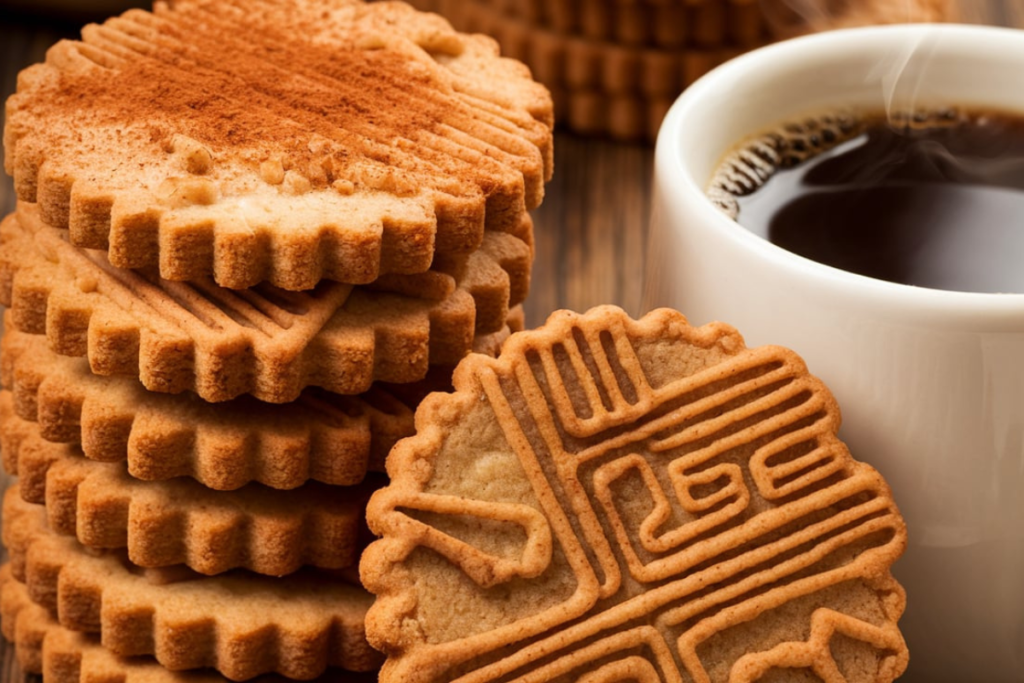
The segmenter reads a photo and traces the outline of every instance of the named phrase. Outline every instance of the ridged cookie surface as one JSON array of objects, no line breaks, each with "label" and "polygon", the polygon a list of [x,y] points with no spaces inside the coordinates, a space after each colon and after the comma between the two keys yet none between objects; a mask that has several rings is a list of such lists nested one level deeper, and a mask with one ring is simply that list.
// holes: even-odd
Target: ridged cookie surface
[{"label": "ridged cookie surface", "polygon": [[211,280],[238,290],[264,281],[287,290],[309,290],[322,279],[362,285],[384,274],[427,271],[436,253],[468,254],[480,245],[485,230],[515,231],[521,212],[538,206],[552,169],[550,97],[521,64],[500,57],[492,39],[458,34],[440,17],[417,12],[403,3],[311,0],[261,1],[189,0],[156,4],[152,13],[136,10],[83,29],[81,41],[62,41],[49,50],[46,61],[20,73],[17,93],[8,100],[4,136],[6,165],[21,201],[38,202],[45,222],[69,230],[73,245],[108,250],[110,263],[121,268],[157,267],[167,280]]},{"label": "ridged cookie surface", "polygon": [[906,530],[885,483],[872,467],[855,461],[836,435],[840,413],[832,396],[793,352],[777,347],[745,348],[739,333],[720,322],[695,329],[676,311],[658,310],[636,322],[614,307],[600,307],[584,315],[556,312],[542,328],[512,336],[496,360],[472,355],[456,369],[453,394],[429,396],[416,411],[417,435],[399,442],[388,457],[389,486],[374,494],[367,513],[371,530],[382,537],[363,553],[360,576],[377,599],[366,620],[369,640],[388,655],[381,682],[682,681],[705,683],[820,679],[829,683],[890,682],[905,669],[908,652],[896,624],[906,602],[889,568],[905,547]]},{"label": "ridged cookie surface", "polygon": [[[76,249],[40,221],[30,205],[24,205],[0,224],[0,302],[12,307],[14,324],[22,331],[47,335],[52,349],[62,355],[88,356],[94,374],[136,376],[150,392],[177,393],[189,390],[210,401],[224,401],[247,393],[267,402],[281,403],[295,400],[306,386],[317,386],[338,394],[357,394],[368,390],[374,381],[413,382],[423,378],[430,364],[453,365],[472,347],[474,335],[501,330],[509,313],[509,300],[490,313],[492,329],[478,328],[474,293],[486,300],[494,293],[494,279],[472,271],[441,301],[323,281],[310,292],[287,292],[268,285],[235,292],[209,283],[179,283],[112,267],[101,252]],[[477,253],[500,270],[502,264],[530,262],[530,246],[516,237],[520,260]]]},{"label": "ridged cookie surface", "polygon": [[119,656],[153,655],[162,666],[174,670],[211,668],[234,680],[244,680],[268,672],[299,679],[312,679],[332,667],[367,672],[379,666],[380,658],[364,639],[364,615],[373,598],[361,588],[331,575],[307,569],[280,579],[238,572],[212,577],[198,577],[186,569],[140,571],[115,552],[87,552],[71,538],[55,535],[46,528],[44,511],[8,492],[4,501],[3,531],[15,577],[24,582],[33,601],[48,609],[66,629],[98,634],[105,648]]},{"label": "ridged cookie surface", "polygon": [[155,567],[182,564],[204,574],[215,574],[240,567],[268,575],[284,575],[307,565],[333,569],[354,566],[364,545],[364,506],[372,491],[384,483],[379,477],[371,477],[356,487],[335,487],[313,482],[284,492],[253,483],[234,491],[213,491],[186,477],[156,482],[142,482],[130,476],[124,463],[103,463],[85,459],[77,446],[41,440],[37,426],[14,416],[10,392],[0,392],[0,443],[6,473],[20,477],[14,490],[27,502],[44,504],[51,530],[76,537],[84,545],[95,548],[126,548],[130,560],[138,566]]},{"label": "ridged cookie surface", "polygon": [[255,481],[279,489],[292,489],[310,480],[346,486],[361,482],[369,467],[382,472],[385,456],[397,439],[413,434],[412,409],[380,386],[357,396],[343,396],[308,387],[292,404],[268,404],[246,396],[213,405],[187,393],[172,395],[149,392],[134,378],[123,376],[104,377],[92,374],[86,359],[61,356],[47,349],[46,337],[18,332],[6,315],[6,330],[0,343],[0,376],[14,396],[15,412],[23,419],[38,422],[41,436],[50,441],[80,444],[85,457],[104,462],[126,461],[128,474],[140,480],[162,480],[186,475],[211,488],[230,491]]},{"label": "ridged cookie surface", "polygon": [[[42,674],[47,683],[85,683],[101,681],[116,681],[120,683],[225,683],[231,679],[210,670],[191,671],[170,671],[150,657],[119,657],[103,647],[95,635],[71,631],[62,627],[47,610],[32,601],[25,585],[14,579],[11,568],[9,564],[0,567],[0,619],[4,635],[15,647],[15,654],[22,669],[28,673]],[[371,683],[377,679],[375,675],[330,670],[314,680],[324,683]],[[251,680],[255,683],[284,683],[290,680],[277,675],[264,675]]]}]

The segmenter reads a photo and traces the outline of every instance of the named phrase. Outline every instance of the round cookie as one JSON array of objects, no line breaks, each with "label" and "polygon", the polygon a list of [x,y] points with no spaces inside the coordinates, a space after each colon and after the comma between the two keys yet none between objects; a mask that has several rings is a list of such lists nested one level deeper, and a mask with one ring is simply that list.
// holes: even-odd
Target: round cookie
[{"label": "round cookie", "polygon": [[398,442],[387,461],[391,484],[375,493],[367,509],[370,528],[381,538],[366,549],[360,566],[363,584],[378,597],[367,615],[367,638],[388,656],[380,681],[689,681],[698,682],[804,680],[890,682],[905,669],[909,655],[896,624],[906,598],[889,569],[906,544],[906,527],[880,474],[854,459],[836,434],[841,419],[835,399],[794,352],[778,347],[746,348],[738,332],[719,322],[695,329],[676,311],[658,310],[635,322],[615,307],[600,307],[584,315],[556,312],[541,329],[511,336],[497,359],[471,355],[456,368],[453,394],[432,394],[416,410],[417,435]]},{"label": "round cookie", "polygon": [[110,263],[119,268],[157,267],[165,280],[188,281],[211,278],[220,286],[243,290],[263,281],[291,291],[311,289],[322,279],[363,285],[384,274],[426,272],[436,254],[469,254],[479,246],[485,230],[515,231],[522,211],[538,207],[552,169],[552,99],[521,64],[500,57],[493,39],[456,33],[446,21],[398,2],[295,0],[276,2],[183,0],[156,3],[152,13],[135,9],[83,30],[81,41],[62,41],[48,51],[46,61],[24,70],[6,107],[5,162],[20,200],[38,203],[45,222],[67,230],[74,246],[108,250]]},{"label": "round cookie", "polygon": [[[120,657],[104,647],[97,635],[69,630],[61,626],[47,609],[32,601],[27,587],[13,576],[12,567],[9,563],[0,566],[0,620],[5,638],[13,645],[16,658],[23,671],[42,675],[48,683],[80,683],[105,680],[123,683],[228,683],[231,679],[209,669],[174,671],[167,669],[150,656]],[[346,672],[329,668],[325,673],[312,680],[323,683],[371,683],[376,680],[376,672],[364,673]],[[288,683],[291,679],[272,674],[266,674],[250,680],[254,683]]]},{"label": "round cookie", "polygon": [[531,222],[520,214],[517,234],[488,240],[459,271],[460,278],[439,291],[412,295],[393,282],[359,287],[325,280],[309,292],[286,292],[267,284],[236,292],[207,282],[186,284],[158,278],[150,272],[114,269],[102,252],[77,249],[41,221],[35,206],[20,204],[17,212],[0,221],[0,303],[11,307],[13,324],[23,332],[47,335],[51,349],[65,356],[88,356],[92,372],[102,375],[134,375],[148,390],[165,393],[193,391],[209,402],[225,401],[246,394],[271,403],[293,402],[307,386],[317,386],[334,393],[361,394],[375,381],[403,383],[424,379],[430,365],[453,365],[472,349],[475,336],[499,332],[505,327],[510,308],[527,295],[532,248]]},{"label": "round cookie", "polygon": [[12,576],[26,585],[31,599],[57,617],[59,624],[69,630],[96,634],[106,649],[122,658],[151,655],[168,670],[213,669],[234,680],[245,680],[268,672],[305,681],[317,677],[331,666],[353,671],[375,670],[381,658],[364,639],[364,616],[373,596],[336,573],[327,573],[305,568],[282,579],[237,571],[204,578],[181,566],[145,571],[127,562],[120,552],[87,550],[70,538],[56,535],[46,527],[44,508],[23,502],[12,489],[4,495],[3,536],[10,555]]}]

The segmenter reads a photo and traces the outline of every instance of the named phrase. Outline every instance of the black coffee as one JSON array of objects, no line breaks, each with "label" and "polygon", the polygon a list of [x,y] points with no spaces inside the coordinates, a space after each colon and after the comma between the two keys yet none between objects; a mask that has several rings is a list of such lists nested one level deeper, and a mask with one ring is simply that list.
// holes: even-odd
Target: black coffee
[{"label": "black coffee", "polygon": [[743,148],[723,164],[708,194],[748,229],[797,254],[848,271],[893,282],[955,291],[1024,293],[1024,116],[995,112],[942,111],[891,120],[881,116],[831,116],[785,127]]}]

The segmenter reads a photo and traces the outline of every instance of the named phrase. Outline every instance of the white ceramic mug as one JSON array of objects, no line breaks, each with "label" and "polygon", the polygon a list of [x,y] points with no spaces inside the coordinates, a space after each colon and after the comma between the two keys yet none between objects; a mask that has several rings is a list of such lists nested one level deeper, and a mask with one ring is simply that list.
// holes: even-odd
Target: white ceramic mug
[{"label": "white ceramic mug", "polygon": [[930,290],[880,281],[825,266],[781,249],[729,220],[703,194],[715,166],[736,143],[775,124],[836,107],[979,105],[1024,112],[1024,31],[968,26],[898,26],[843,30],[780,43],[734,59],[691,86],[672,107],[661,129],[656,150],[655,195],[645,307],[668,305],[683,311],[695,325],[718,319],[738,327],[750,345],[781,344],[796,350],[837,396],[844,417],[841,434],[856,458],[875,465],[890,483],[909,527],[909,547],[894,572],[908,591],[908,608],[901,624],[912,658],[904,681],[993,683],[1024,680],[1024,294],[981,294]]}]

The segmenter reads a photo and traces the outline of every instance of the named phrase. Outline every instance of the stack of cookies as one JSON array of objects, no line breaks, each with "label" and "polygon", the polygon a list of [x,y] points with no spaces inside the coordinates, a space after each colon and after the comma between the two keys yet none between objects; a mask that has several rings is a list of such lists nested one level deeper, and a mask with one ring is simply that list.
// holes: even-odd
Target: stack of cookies
[{"label": "stack of cookies", "polygon": [[500,57],[494,40],[456,33],[445,20],[398,3],[351,0],[181,0],[114,18],[50,49],[45,63],[25,69],[7,106],[5,161],[19,197],[18,210],[0,223],[0,301],[8,307],[2,343],[1,446],[5,471],[18,477],[3,500],[3,538],[11,559],[0,571],[3,634],[15,643],[21,667],[56,681],[88,679],[176,680],[169,671],[202,670],[202,678],[243,680],[269,672],[304,681],[340,670],[373,671],[383,658],[366,643],[363,620],[373,597],[360,586],[355,565],[368,538],[364,509],[371,492],[386,483],[383,460],[394,441],[413,432],[412,411],[427,390],[451,383],[451,367],[471,350],[491,352],[520,320],[532,259],[531,209],[539,204],[552,169],[552,100],[521,64]]},{"label": "stack of cookies", "polygon": [[529,64],[538,80],[552,89],[558,121],[583,134],[602,134],[619,139],[644,139],[653,141],[668,108],[683,89],[710,69],[741,53],[775,40],[804,32],[850,25],[907,21],[938,21],[950,18],[951,0],[870,0],[837,3],[832,0],[560,0],[410,0],[416,7],[442,13],[460,30],[486,33],[498,39],[504,52]]}]

